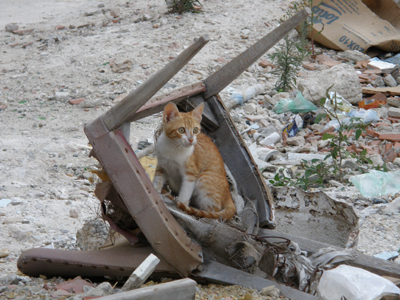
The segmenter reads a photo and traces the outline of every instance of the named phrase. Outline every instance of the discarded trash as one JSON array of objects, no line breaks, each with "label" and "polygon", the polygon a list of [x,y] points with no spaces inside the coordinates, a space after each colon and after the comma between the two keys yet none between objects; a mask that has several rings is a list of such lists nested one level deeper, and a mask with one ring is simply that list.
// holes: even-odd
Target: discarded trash
[{"label": "discarded trash", "polygon": [[399,252],[397,251],[393,251],[389,252],[384,252],[374,255],[374,257],[386,260],[390,260],[393,261],[399,256]]},{"label": "discarded trash", "polygon": [[352,109],[352,105],[339,94],[335,92],[329,92],[328,95],[329,96],[326,100],[324,106],[328,112],[329,116],[331,119],[335,119],[337,115],[338,119],[342,119],[346,118],[348,112]]},{"label": "discarded trash", "polygon": [[356,118],[360,118],[360,122],[364,124],[367,124],[378,121],[379,119],[376,111],[372,110],[369,110],[362,109],[358,110],[353,110],[348,113],[347,116],[351,118],[353,117]]},{"label": "discarded trash", "polygon": [[[264,91],[264,85],[260,84],[258,84],[241,91],[239,90],[234,90],[231,96],[231,99],[233,99],[236,105],[242,105],[249,100],[255,97]],[[230,106],[233,107],[234,105]]]},{"label": "discarded trash", "polygon": [[276,142],[280,141],[281,137],[278,133],[274,132],[273,133],[262,140],[260,142],[261,146],[262,145],[270,146],[275,144]]},{"label": "discarded trash", "polygon": [[400,295],[400,289],[393,283],[382,277],[362,269],[346,265],[341,265],[333,269],[324,271],[319,283],[317,290],[320,297],[325,300],[338,300],[342,299],[353,300],[357,300],[361,299],[366,300],[381,299],[381,296],[389,294]]},{"label": "discarded trash", "polygon": [[382,105],[386,105],[387,102],[386,97],[385,95],[381,93],[378,93],[373,96],[365,99],[364,100],[359,102],[359,107],[365,109],[367,109],[376,108]]},{"label": "discarded trash", "polygon": [[153,272],[160,261],[160,259],[155,256],[156,255],[151,254],[138,266],[140,267],[136,268],[129,278],[125,283],[122,288],[123,291],[126,291],[138,288],[142,285]]},{"label": "discarded trash", "polygon": [[315,116],[310,113],[308,114],[307,114],[302,117],[303,119],[304,124],[303,125],[304,128],[309,125],[313,125],[314,124]]},{"label": "discarded trash", "polygon": [[365,197],[378,197],[384,195],[391,195],[400,191],[400,182],[398,179],[400,175],[400,171],[390,172],[386,172],[371,170],[369,173],[358,175],[351,176],[348,180],[354,184],[354,185],[361,193]]},{"label": "discarded trash", "polygon": [[314,14],[313,29],[311,32],[320,32],[316,36],[314,33],[314,39],[323,45],[332,49],[345,51],[349,49],[364,52],[369,48],[373,46],[388,52],[399,52],[399,37],[397,29],[399,24],[395,22],[392,24],[385,20],[397,20],[398,12],[396,3],[389,1],[382,1],[379,5],[375,5],[374,1],[370,2],[362,1],[352,1],[350,7],[348,2],[329,0],[319,0],[313,2],[312,10]]},{"label": "discarded trash", "polygon": [[294,113],[308,112],[319,109],[319,108],[312,103],[304,98],[300,91],[298,91],[294,100],[290,99],[283,99],[278,102],[273,108],[273,111],[278,114],[290,111]]},{"label": "discarded trash", "polygon": [[283,132],[283,133],[287,134],[288,137],[294,137],[297,133],[303,126],[303,122],[302,118],[298,115],[296,115],[293,119],[291,123],[284,127]]},{"label": "discarded trash", "polygon": [[[340,119],[343,124],[348,124],[351,120],[351,118],[358,118],[361,120],[355,121],[352,122],[354,123],[358,123],[360,122],[364,124],[367,124],[378,121],[379,119],[376,111],[372,110],[359,109],[361,110],[351,110],[351,111],[347,113],[347,118]],[[334,127],[336,131],[337,130],[339,129],[340,125],[339,121],[335,119],[334,119],[327,123],[323,129],[323,131],[331,127]]]}]

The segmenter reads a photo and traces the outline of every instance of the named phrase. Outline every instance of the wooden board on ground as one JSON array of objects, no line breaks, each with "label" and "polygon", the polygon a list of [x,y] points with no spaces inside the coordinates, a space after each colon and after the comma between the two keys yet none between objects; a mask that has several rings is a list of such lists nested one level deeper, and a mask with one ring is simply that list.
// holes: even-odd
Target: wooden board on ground
[{"label": "wooden board on ground", "polygon": [[186,278],[187,279],[183,279],[174,281],[146,287],[133,290],[103,297],[99,298],[102,300],[165,300],[194,300],[196,292],[196,281]]}]

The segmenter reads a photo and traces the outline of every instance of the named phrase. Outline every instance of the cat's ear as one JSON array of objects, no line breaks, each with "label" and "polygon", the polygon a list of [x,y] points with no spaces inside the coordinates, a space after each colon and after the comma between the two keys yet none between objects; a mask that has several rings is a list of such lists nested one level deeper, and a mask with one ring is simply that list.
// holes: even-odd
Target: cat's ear
[{"label": "cat's ear", "polygon": [[165,123],[171,122],[170,121],[178,116],[179,116],[179,111],[176,105],[172,102],[171,102],[167,104],[164,110],[163,117],[164,124]]},{"label": "cat's ear", "polygon": [[201,122],[202,118],[202,114],[204,107],[204,102],[200,103],[192,112],[192,116],[197,119],[199,123]]}]

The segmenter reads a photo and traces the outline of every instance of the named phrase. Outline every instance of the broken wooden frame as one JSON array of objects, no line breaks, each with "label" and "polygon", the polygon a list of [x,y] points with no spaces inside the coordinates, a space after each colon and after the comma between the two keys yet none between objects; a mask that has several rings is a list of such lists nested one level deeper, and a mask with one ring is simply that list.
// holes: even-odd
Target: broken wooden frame
[{"label": "broken wooden frame", "polygon": [[[163,110],[167,102],[174,101],[182,110],[190,110],[203,101],[205,105],[202,125],[206,128],[208,135],[213,139],[230,171],[236,180],[240,194],[254,203],[258,213],[260,227],[275,227],[272,196],[240,135],[217,94],[280,40],[302,20],[308,15],[307,10],[302,10],[281,26],[270,33],[225,66],[204,80],[204,83],[195,84],[162,96],[149,99],[165,84],[208,42],[208,36],[201,37],[147,81],[129,94],[124,99],[91,123],[85,124],[85,132],[93,148],[94,154],[108,175],[126,208],[156,252],[175,268],[177,272],[183,276],[187,276],[202,263],[203,258],[200,247],[189,238],[169,212],[153,186],[126,139],[119,129],[124,124]],[[138,111],[146,102],[150,103]]]},{"label": "broken wooden frame", "polygon": [[[150,98],[199,51],[208,42],[208,37],[204,36],[200,38],[160,71],[100,117],[85,126],[85,132],[93,148],[93,155],[98,159],[112,181],[103,192],[105,197],[114,188],[122,206],[128,211],[150,243],[152,247],[139,247],[125,245],[103,250],[75,252],[71,251],[46,249],[33,249],[23,252],[18,261],[18,268],[27,275],[37,276],[43,274],[47,276],[61,276],[70,277],[78,275],[91,277],[104,276],[129,276],[136,267],[152,252],[159,255],[161,261],[154,274],[172,277],[180,276],[191,276],[197,280],[243,285],[260,289],[265,285],[276,285],[288,296],[295,299],[316,299],[314,297],[276,283],[215,262],[204,262],[201,247],[189,238],[167,209],[152,184],[127,141],[129,129],[129,123],[161,111],[168,102],[173,101],[184,111],[190,110],[203,101],[205,105],[202,123],[205,131],[215,142],[224,160],[237,182],[240,194],[251,200],[257,209],[261,227],[275,228],[272,195],[261,176],[247,148],[224,106],[217,94],[281,39],[303,19],[307,16],[307,11],[303,10],[202,82],[196,83],[160,96]],[[389,275],[400,278],[400,270],[394,269]],[[137,242],[135,237],[127,237],[133,243]],[[202,264],[202,272],[194,271]],[[246,274],[246,280],[238,280]]]}]

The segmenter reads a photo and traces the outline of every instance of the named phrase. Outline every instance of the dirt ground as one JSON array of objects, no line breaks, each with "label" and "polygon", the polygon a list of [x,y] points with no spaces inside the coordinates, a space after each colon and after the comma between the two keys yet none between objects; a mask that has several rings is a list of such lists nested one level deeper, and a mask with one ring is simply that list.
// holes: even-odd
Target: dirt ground
[{"label": "dirt ground", "polygon": [[[94,196],[93,175],[88,170],[97,166],[97,161],[88,157],[90,147],[83,131],[83,125],[99,116],[125,95],[142,83],[193,42],[194,38],[207,33],[211,41],[160,92],[202,80],[278,26],[279,21],[293,1],[281,0],[244,1],[226,0],[212,0],[202,1],[204,11],[200,14],[169,15],[164,0],[56,1],[38,1],[18,0],[0,2],[0,202],[0,274],[17,273],[16,262],[21,251],[34,247],[47,247],[76,249],[76,232],[86,220],[98,215],[98,202]],[[399,250],[400,230],[396,217],[379,214],[379,206],[371,206],[362,226],[358,250],[368,254]],[[151,137],[160,120],[159,116],[153,116],[132,124],[130,140],[135,151],[139,142]],[[248,86],[258,83],[267,84],[271,76],[262,76],[256,67],[251,67],[232,83],[231,87]],[[4,25],[17,22],[19,29],[34,29],[30,33],[19,35],[4,31]],[[127,72],[114,73],[111,66],[128,61],[131,66]],[[68,104],[70,99],[86,98],[80,105]],[[110,10],[114,8],[119,17],[115,18],[110,15]],[[3,208],[4,200],[12,200]],[[57,25],[66,26],[57,30]]]}]

